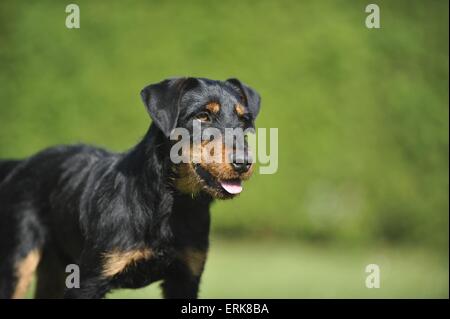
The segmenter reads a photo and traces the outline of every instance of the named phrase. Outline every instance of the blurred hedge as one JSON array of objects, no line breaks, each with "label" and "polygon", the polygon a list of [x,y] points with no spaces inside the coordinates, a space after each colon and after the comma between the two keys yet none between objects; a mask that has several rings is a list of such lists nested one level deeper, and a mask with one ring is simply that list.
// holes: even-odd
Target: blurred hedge
[{"label": "blurred hedge", "polygon": [[238,200],[215,204],[213,218],[214,232],[232,236],[243,234],[290,237],[323,241],[348,241],[363,243],[378,241],[421,243],[446,248],[448,241],[448,1],[376,1],[381,8],[381,30],[370,30],[364,27],[366,1],[128,1],[76,1],[81,10],[81,30],[65,29],[65,3],[9,0],[0,2],[0,157],[24,157],[52,144],[85,142],[102,145],[118,151],[131,147],[144,133],[150,123],[137,93],[146,84],[177,75],[188,75],[224,79],[235,75],[259,90],[264,99],[258,127],[279,127],[279,169],[276,175],[256,175]]}]

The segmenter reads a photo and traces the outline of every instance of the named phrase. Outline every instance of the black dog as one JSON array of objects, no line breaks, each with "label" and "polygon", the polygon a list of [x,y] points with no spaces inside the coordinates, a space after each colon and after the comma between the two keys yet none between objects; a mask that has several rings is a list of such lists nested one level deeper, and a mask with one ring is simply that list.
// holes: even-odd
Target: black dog
[{"label": "black dog", "polygon": [[[236,149],[248,148],[246,144],[223,145],[224,155],[232,158],[231,163],[172,163],[169,154],[174,142],[169,137],[174,128],[183,127],[192,132],[194,120],[201,121],[202,128],[215,127],[222,131],[226,128],[251,128],[260,106],[259,94],[236,79],[217,81],[199,78],[176,78],[145,87],[140,93],[153,122],[143,140],[128,152],[117,154],[86,145],[52,147],[22,161],[0,161],[0,298],[23,297],[35,270],[38,276],[36,298],[101,298],[113,288],[138,288],[162,279],[163,296],[167,298],[197,298],[199,283],[207,254],[210,218],[209,207],[214,198],[233,198],[241,189],[241,181],[250,178],[253,166],[247,156],[236,161]],[[80,271],[80,288],[66,289],[67,264],[78,264]]]}]

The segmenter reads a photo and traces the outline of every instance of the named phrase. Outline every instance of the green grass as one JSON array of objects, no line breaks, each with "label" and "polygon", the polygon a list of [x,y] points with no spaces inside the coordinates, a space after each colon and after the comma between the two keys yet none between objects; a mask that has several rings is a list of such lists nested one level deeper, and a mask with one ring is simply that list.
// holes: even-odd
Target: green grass
[{"label": "green grass", "polygon": [[[201,287],[200,296],[204,298],[448,298],[448,260],[433,253],[406,247],[396,249],[379,247],[362,249],[358,248],[328,247],[320,247],[289,242],[254,241],[233,241],[213,240]],[[149,287],[137,290],[119,290],[110,294],[109,298],[160,298],[160,291],[157,283]],[[379,264],[381,272],[381,289],[366,289],[365,284],[365,266],[371,263]]]}]

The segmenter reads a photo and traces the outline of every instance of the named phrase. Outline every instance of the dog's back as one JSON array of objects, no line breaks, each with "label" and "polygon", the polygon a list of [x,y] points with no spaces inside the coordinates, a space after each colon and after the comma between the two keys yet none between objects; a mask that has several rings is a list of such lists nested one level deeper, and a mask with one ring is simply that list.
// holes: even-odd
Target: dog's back
[{"label": "dog's back", "polygon": [[7,177],[20,163],[20,161],[18,160],[9,160],[5,161],[0,161],[0,183],[7,178]]},{"label": "dog's back", "polygon": [[[0,298],[15,297],[23,297],[34,272],[40,261],[49,254],[43,250],[51,244],[53,251],[58,242],[66,243],[66,249],[79,250],[79,247],[70,247],[71,243],[79,233],[79,216],[77,207],[81,199],[82,190],[87,182],[90,173],[99,161],[113,156],[105,150],[83,145],[53,147],[40,152],[31,157],[21,160],[12,160],[0,161]],[[56,276],[55,271],[51,271],[47,276]],[[49,222],[56,223],[58,227],[53,227]],[[62,288],[58,287],[59,295]],[[56,289],[49,289],[50,293]],[[111,162],[107,160],[102,163]]]}]

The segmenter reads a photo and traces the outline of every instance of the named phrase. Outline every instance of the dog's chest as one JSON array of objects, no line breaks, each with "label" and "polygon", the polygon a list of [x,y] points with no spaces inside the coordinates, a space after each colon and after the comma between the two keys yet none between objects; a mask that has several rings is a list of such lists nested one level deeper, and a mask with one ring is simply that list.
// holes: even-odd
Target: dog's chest
[{"label": "dog's chest", "polygon": [[103,274],[113,279],[112,281],[116,288],[139,288],[144,287],[156,281],[163,280],[168,272],[179,271],[190,274],[195,277],[200,276],[203,271],[207,254],[205,249],[200,249],[187,246],[176,250],[174,249],[159,251],[154,251],[150,249],[145,249],[111,254],[107,255],[103,267]]},{"label": "dog's chest", "polygon": [[147,246],[143,248],[125,251],[118,251],[106,254],[103,267],[104,271],[104,275],[114,278],[117,287],[124,288],[140,288],[159,280],[164,279],[169,271],[186,273],[196,276],[201,275],[204,267],[208,245],[209,225],[209,212],[206,206],[202,209],[191,207],[194,203],[182,201],[186,205],[181,205],[178,199],[176,200],[169,223],[172,235],[172,240],[164,246],[157,249],[151,248],[154,244],[147,241]]},{"label": "dog's chest", "polygon": [[110,277],[117,288],[140,288],[148,285],[156,281],[163,279],[168,268],[174,263],[176,254],[166,251],[160,251],[156,252],[149,248],[134,250],[123,252],[116,252],[106,255],[105,261],[103,267],[103,275]]}]

